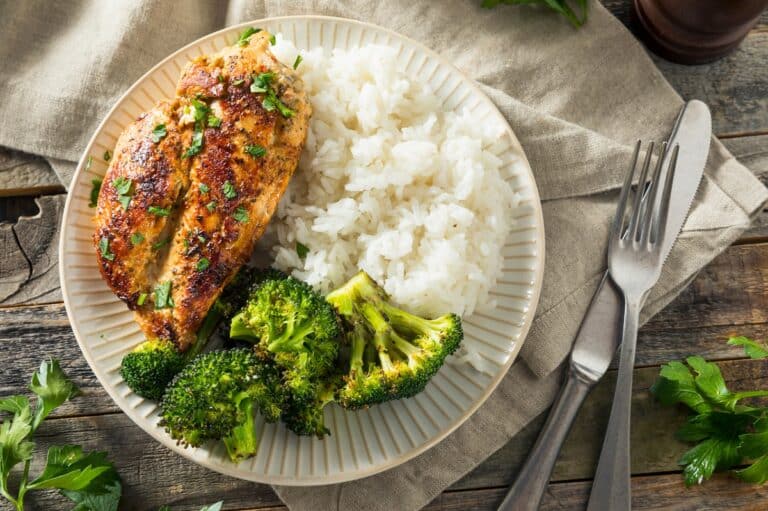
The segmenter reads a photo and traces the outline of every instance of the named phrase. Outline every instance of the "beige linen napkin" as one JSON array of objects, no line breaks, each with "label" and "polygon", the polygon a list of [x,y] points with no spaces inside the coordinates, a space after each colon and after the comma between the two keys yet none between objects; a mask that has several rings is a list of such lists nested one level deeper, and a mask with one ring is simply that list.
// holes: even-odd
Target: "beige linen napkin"
[{"label": "beige linen napkin", "polygon": [[[68,183],[77,158],[104,113],[134,80],[176,48],[222,26],[265,17],[294,14],[321,14],[352,18],[384,26],[420,41],[445,56],[469,76],[478,81],[508,119],[528,155],[543,201],[547,248],[544,287],[534,323],[517,362],[488,401],[463,426],[430,451],[390,471],[352,483],[310,488],[275,487],[280,496],[292,510],[414,510],[425,504],[496,451],[548,406],[557,391],[562,363],[603,270],[607,228],[613,213],[617,190],[636,139],[664,139],[682,102],[636,41],[599,3],[590,5],[590,21],[578,31],[549,12],[533,8],[501,7],[490,12],[467,0],[440,1],[401,0],[357,2],[338,0],[260,1],[233,0],[227,4],[203,0],[119,2],[87,1],[61,3],[39,0],[6,4],[0,22],[0,145],[47,156],[64,183]],[[691,277],[740,235],[768,197],[765,187],[714,139],[704,179],[682,234],[644,311],[645,319],[659,310],[681,290]]]}]

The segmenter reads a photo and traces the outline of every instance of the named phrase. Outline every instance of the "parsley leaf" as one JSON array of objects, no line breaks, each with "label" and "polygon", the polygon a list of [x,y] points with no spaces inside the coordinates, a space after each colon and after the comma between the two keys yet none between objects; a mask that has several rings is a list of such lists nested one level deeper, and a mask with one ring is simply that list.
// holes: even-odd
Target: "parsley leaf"
[{"label": "parsley leaf", "polygon": [[170,236],[156,242],[152,244],[152,248],[153,250],[157,250],[163,247],[168,244],[171,240]]},{"label": "parsley leaf", "polygon": [[205,183],[201,183],[200,182],[199,187],[200,192],[205,194],[209,192],[210,191],[210,187],[206,184]]},{"label": "parsley leaf", "polygon": [[91,183],[92,187],[90,194],[90,198],[89,207],[92,208],[96,207],[98,202],[98,198],[101,188],[103,181],[100,179],[92,179]]},{"label": "parsley leaf", "polygon": [[309,248],[305,245],[299,242],[296,242],[296,250],[297,254],[300,259],[304,260],[309,252]]},{"label": "parsley leaf", "polygon": [[237,192],[233,184],[228,180],[226,180],[222,187],[223,194],[225,198],[231,200],[237,197]]},{"label": "parsley leaf", "polygon": [[[768,390],[758,390],[733,392],[728,389],[719,367],[699,357],[688,357],[685,362],[671,362],[662,366],[659,378],[650,390],[660,402],[667,405],[683,403],[694,412],[675,435],[682,441],[697,443],[682,456],[679,463],[684,466],[683,474],[685,485],[699,484],[710,477],[715,471],[729,469],[748,461],[752,463],[749,467],[734,472],[738,477],[751,483],[762,483],[768,481],[768,407],[748,406],[740,404],[742,399],[768,396]],[[728,344],[745,346],[745,349],[754,349],[759,357],[762,346],[746,338],[732,338]]]},{"label": "parsley leaf", "polygon": [[298,66],[299,66],[303,59],[303,58],[299,53],[296,58],[293,64],[293,69],[296,70]]},{"label": "parsley leaf", "polygon": [[269,90],[271,81],[274,77],[274,73],[268,72],[264,72],[253,76],[253,81],[250,87],[250,91],[253,93],[265,93]]},{"label": "parsley leaf", "polygon": [[182,158],[188,158],[193,156],[199,153],[203,147],[204,137],[203,130],[196,127],[194,132],[192,136],[192,140],[190,145],[184,153],[183,152]]},{"label": "parsley leaf", "polygon": [[36,405],[34,421],[32,422],[33,430],[37,429],[40,423],[56,408],[73,397],[78,396],[80,392],[76,385],[70,380],[61,368],[57,360],[50,360],[42,362],[37,372],[34,373],[30,384],[30,389],[39,397]]},{"label": "parsley leaf", "polygon": [[270,43],[270,44],[274,46],[276,43],[276,38],[274,34],[271,34],[269,39]]},{"label": "parsley leaf", "polygon": [[264,156],[267,152],[265,148],[259,145],[253,144],[255,145],[245,145],[245,152],[249,154],[255,158],[259,158]]},{"label": "parsley leaf", "polygon": [[170,212],[170,208],[161,208],[153,205],[148,207],[147,211],[152,214],[157,215],[155,216],[165,217],[169,216]]},{"label": "parsley leaf", "polygon": [[[106,459],[106,453],[102,452],[85,453],[80,446],[73,445],[51,446],[48,451],[46,465],[42,473],[27,486],[31,489],[56,488],[66,490],[82,490],[89,486],[97,477],[113,468],[111,463]],[[102,491],[104,488],[92,488],[96,491]]]},{"label": "parsley leaf", "polygon": [[174,306],[171,293],[172,287],[172,281],[167,281],[157,285],[155,288],[155,301],[154,299],[156,309],[171,308]]},{"label": "parsley leaf", "polygon": [[211,127],[216,128],[220,127],[221,125],[222,120],[214,115],[210,114],[207,119],[207,125]]},{"label": "parsley leaf", "polygon": [[203,257],[198,260],[196,267],[196,271],[203,271],[209,268],[210,264],[210,262],[207,258]]},{"label": "parsley leaf", "polygon": [[738,438],[710,438],[700,443],[684,454],[678,463],[684,466],[683,475],[686,486],[702,483],[705,479],[709,479],[716,469],[728,468],[739,463]]},{"label": "parsley leaf", "polygon": [[753,359],[759,359],[768,358],[768,346],[764,344],[755,341],[743,336],[733,337],[728,340],[728,345],[734,345],[743,346],[746,355]]},{"label": "parsley leaf", "polygon": [[154,128],[152,132],[152,141],[155,143],[159,143],[163,138],[167,136],[167,130],[165,124],[157,124]]},{"label": "parsley leaf", "polygon": [[143,234],[139,232],[136,232],[131,235],[130,240],[132,245],[136,246],[143,242],[145,238],[144,238]]},{"label": "parsley leaf", "polygon": [[211,212],[213,212],[216,208],[217,204],[216,201],[212,201],[207,204],[206,205],[206,209],[207,209]]},{"label": "parsley leaf", "polygon": [[110,251],[109,246],[109,242],[110,244],[109,238],[105,237],[101,237],[99,243],[99,249],[102,257],[107,260],[114,261],[116,255]]},{"label": "parsley leaf", "polygon": [[137,303],[139,306],[143,306],[146,301],[148,294],[144,292],[142,292],[141,294],[140,292],[138,299],[137,298]]},{"label": "parsley leaf", "polygon": [[241,47],[247,46],[249,41],[250,37],[262,30],[259,28],[249,27],[243,31],[240,35],[237,42]]},{"label": "parsley leaf", "polygon": [[238,222],[243,223],[247,223],[249,219],[248,211],[243,207],[239,205],[233,213],[233,218]]},{"label": "parsley leaf", "polygon": [[117,511],[122,492],[122,488],[119,477],[116,471],[113,469],[99,476],[92,484],[102,486],[98,481],[102,480],[111,481],[105,485],[103,491],[96,492],[91,490],[90,485],[81,491],[67,490],[61,490],[61,493],[71,500],[76,504],[72,511]]},{"label": "parsley leaf", "polygon": [[89,155],[86,160],[85,167],[84,167],[86,171],[91,169],[93,161],[93,156]]},{"label": "parsley leaf", "polygon": [[246,80],[242,79],[239,79],[232,82],[233,87],[234,86],[237,86],[242,84]]},{"label": "parsley leaf", "polygon": [[130,203],[132,193],[131,191],[133,182],[131,180],[121,176],[117,178],[112,181],[112,185],[115,189],[118,194],[118,200],[125,211],[127,210]]},{"label": "parsley leaf", "polygon": [[275,75],[269,72],[265,72],[258,75],[254,76],[253,81],[250,87],[250,91],[254,93],[265,93],[266,97],[262,101],[262,107],[267,111],[271,111],[278,109],[282,116],[288,118],[293,116],[295,112],[286,106],[277,96],[275,89],[271,86],[271,82]]},{"label": "parsley leaf", "polygon": [[545,6],[566,18],[573,26],[577,28],[581,26],[586,22],[587,18],[588,0],[575,0],[574,2],[581,14],[577,14],[569,5],[568,0],[482,0],[481,6],[484,8],[493,8],[500,4],[514,5],[531,4],[537,4]]},{"label": "parsley leaf", "polygon": [[[0,410],[13,413],[13,418],[0,423],[0,493],[19,510],[24,509],[23,500],[25,494],[32,490],[56,489],[76,503],[73,511],[116,511],[122,492],[119,476],[105,454],[100,452],[87,453],[79,446],[73,445],[53,446],[49,447],[46,464],[42,472],[33,480],[29,482],[29,471],[34,445],[31,437],[44,419],[56,408],[80,392],[62,370],[56,360],[42,362],[38,371],[33,376],[29,387],[37,396],[34,415],[29,400],[24,396],[12,396],[0,399]],[[18,484],[17,496],[13,496],[8,485],[9,474],[14,466],[22,462],[26,462]]]},{"label": "parsley leaf", "polygon": [[103,158],[105,162],[109,162],[111,160],[112,154],[109,150],[106,150],[103,155]]}]

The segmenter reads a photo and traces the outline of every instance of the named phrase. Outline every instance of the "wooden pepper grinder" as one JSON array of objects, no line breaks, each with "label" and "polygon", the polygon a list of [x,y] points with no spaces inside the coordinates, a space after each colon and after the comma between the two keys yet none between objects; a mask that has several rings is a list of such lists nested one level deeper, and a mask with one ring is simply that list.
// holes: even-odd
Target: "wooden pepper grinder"
[{"label": "wooden pepper grinder", "polygon": [[671,61],[686,64],[701,64],[717,60],[733,50],[738,46],[758,20],[762,12],[768,5],[768,0],[634,0],[634,14],[648,46],[653,52]]}]

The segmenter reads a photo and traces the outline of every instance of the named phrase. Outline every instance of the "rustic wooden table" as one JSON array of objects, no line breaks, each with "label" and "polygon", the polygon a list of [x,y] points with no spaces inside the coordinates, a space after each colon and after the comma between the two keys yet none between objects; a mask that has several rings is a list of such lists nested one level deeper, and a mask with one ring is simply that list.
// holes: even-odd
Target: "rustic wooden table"
[{"label": "rustic wooden table", "polygon": [[[70,329],[58,287],[57,258],[57,228],[65,193],[45,163],[20,154],[0,151],[0,222],[0,271],[0,395],[23,393],[29,377],[43,357],[56,357],[86,393],[61,409],[40,428],[42,443],[73,443],[109,452],[124,480],[124,509],[151,510],[167,502],[175,510],[197,510],[204,504],[223,499],[228,510],[285,510],[270,487],[229,478],[199,467],[162,447],[121,413],[95,379],[78,348]],[[641,330],[636,365],[632,444],[634,509],[700,510],[705,509],[768,510],[768,487],[747,486],[726,475],[718,475],[701,487],[684,489],[677,461],[686,448],[672,434],[685,417],[680,410],[660,408],[647,393],[662,363],[694,354],[720,361],[730,386],[768,388],[768,361],[745,360],[740,349],[726,346],[724,341],[732,332],[764,339],[768,334],[768,211],[738,242],[709,264],[680,296]],[[733,55],[711,65],[686,68],[656,59],[660,69],[684,98],[704,99],[712,109],[714,130],[738,159],[768,181],[768,14],[762,20]],[[609,410],[614,375],[613,370],[592,394],[578,418],[558,462],[542,510],[576,510],[584,507]],[[430,510],[495,510],[542,424],[542,416],[520,434],[527,441],[510,443],[426,507]],[[603,0],[616,15],[631,28],[629,0]],[[65,509],[63,501],[52,495],[30,501],[30,509]]]}]

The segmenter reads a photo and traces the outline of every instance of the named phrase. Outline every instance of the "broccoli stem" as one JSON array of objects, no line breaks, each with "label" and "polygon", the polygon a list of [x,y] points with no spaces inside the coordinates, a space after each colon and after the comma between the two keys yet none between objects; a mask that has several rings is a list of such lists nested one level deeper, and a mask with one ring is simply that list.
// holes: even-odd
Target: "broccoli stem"
[{"label": "broccoli stem", "polygon": [[197,333],[195,341],[185,354],[186,361],[189,361],[200,353],[205,347],[209,339],[212,335],[223,316],[223,306],[219,300],[216,300],[204,319],[202,324]]},{"label": "broccoli stem", "polygon": [[312,324],[309,320],[305,322],[297,328],[295,324],[295,320],[291,317],[281,335],[267,346],[267,349],[272,352],[295,351],[302,350],[304,346],[304,338],[313,332]]},{"label": "broccoli stem", "polygon": [[255,454],[258,448],[258,437],[255,430],[254,409],[254,401],[248,397],[241,397],[238,406],[239,412],[244,415],[244,422],[238,425],[234,428],[229,436],[222,439],[230,458],[233,462],[238,462]]},{"label": "broccoli stem", "polygon": [[250,342],[257,342],[260,340],[253,335],[253,330],[245,319],[245,314],[241,312],[235,316],[232,320],[230,328],[230,337],[234,339],[244,340]]}]

